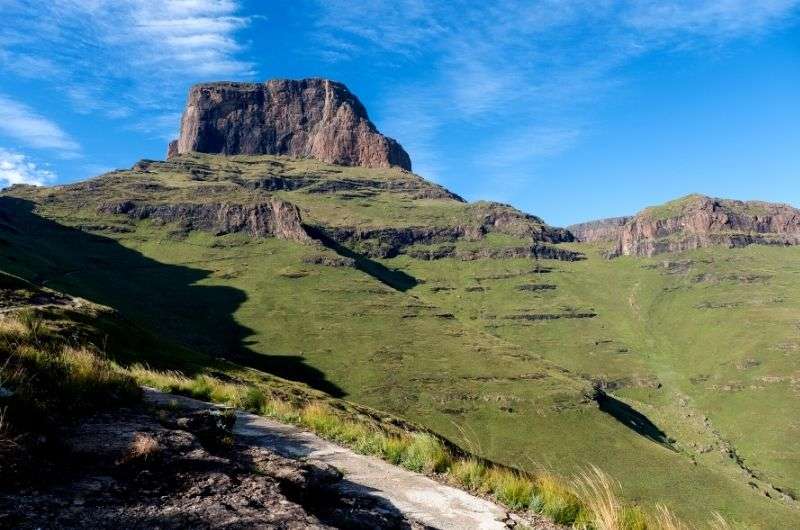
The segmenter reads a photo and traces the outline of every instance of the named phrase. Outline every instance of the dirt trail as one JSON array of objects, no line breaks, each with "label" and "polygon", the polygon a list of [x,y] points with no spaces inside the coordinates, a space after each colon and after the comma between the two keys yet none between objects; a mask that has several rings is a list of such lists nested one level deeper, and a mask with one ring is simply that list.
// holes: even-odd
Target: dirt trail
[{"label": "dirt trail", "polygon": [[[244,412],[238,412],[233,434],[247,439],[248,444],[265,447],[284,457],[320,461],[335,467],[343,473],[342,491],[351,495],[360,494],[382,499],[409,519],[429,527],[444,530],[474,529],[479,530],[502,530],[514,525],[505,509],[487,500],[473,496],[459,489],[442,484],[426,476],[408,471],[373,457],[358,454],[294,426],[283,424]],[[163,405],[173,401],[190,408],[204,409],[210,407],[207,403],[184,397],[171,395],[147,389],[146,400]],[[558,528],[544,521],[539,525],[535,525],[530,528],[550,529]]]}]

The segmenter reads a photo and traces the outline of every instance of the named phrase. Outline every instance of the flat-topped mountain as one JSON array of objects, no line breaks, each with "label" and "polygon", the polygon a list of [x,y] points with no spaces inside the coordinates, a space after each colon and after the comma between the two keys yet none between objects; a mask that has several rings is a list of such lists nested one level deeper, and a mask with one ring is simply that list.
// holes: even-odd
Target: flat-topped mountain
[{"label": "flat-topped mountain", "polygon": [[186,108],[183,114],[179,138],[169,144],[168,156],[196,152],[233,155],[287,155],[293,157],[312,157],[331,164],[380,168],[395,166],[411,170],[410,157],[398,142],[379,133],[358,98],[343,84],[326,79],[313,78],[298,80],[275,79],[262,83],[219,82],[198,84],[190,89]]},{"label": "flat-topped mountain", "polygon": [[585,242],[614,242],[616,246],[611,255],[649,256],[670,252],[677,252],[715,245],[741,247],[753,244],[772,245],[800,245],[800,210],[785,204],[756,201],[742,201],[716,198],[693,194],[660,205],[646,208],[634,216],[594,221],[568,227],[578,240]]}]

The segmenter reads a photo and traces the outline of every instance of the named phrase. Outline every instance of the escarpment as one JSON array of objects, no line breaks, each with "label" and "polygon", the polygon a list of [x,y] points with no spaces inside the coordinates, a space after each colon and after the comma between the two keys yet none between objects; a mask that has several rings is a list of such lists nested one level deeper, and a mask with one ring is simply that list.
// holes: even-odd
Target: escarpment
[{"label": "escarpment", "polygon": [[656,207],[647,208],[626,222],[622,227],[616,244],[615,255],[651,256],[656,254],[689,250],[714,245],[722,245],[730,247],[741,247],[753,244],[776,245],[800,245],[800,210],[787,205],[757,201],[741,201],[720,199],[697,195],[691,195]]},{"label": "escarpment", "polygon": [[186,108],[183,114],[179,138],[170,144],[168,154],[170,158],[184,153],[195,152],[235,155],[287,155],[293,157],[312,157],[331,164],[380,168],[396,166],[410,171],[411,165],[409,156],[398,142],[381,134],[370,120],[363,105],[343,84],[325,79],[313,78],[300,80],[275,79],[262,83],[245,83],[223,82],[198,84],[190,89]]},{"label": "escarpment", "polygon": [[619,239],[623,226],[632,218],[629,216],[621,216],[580,223],[568,226],[567,230],[572,233],[576,240],[582,242],[615,242]]},{"label": "escarpment", "polygon": [[[347,226],[319,226],[315,228],[318,236],[351,246],[367,256],[381,258],[390,258],[402,254],[425,260],[453,257],[468,260],[486,258],[540,257],[573,261],[581,258],[580,254],[551,246],[546,243],[573,242],[573,237],[566,229],[548,226],[540,218],[521,212],[505,204],[486,202],[465,205],[461,221],[431,226],[378,227],[374,228]],[[526,246],[461,250],[446,246],[429,250],[408,249],[415,245],[426,245],[467,241],[480,241],[490,234],[502,234],[530,241]]]},{"label": "escarpment", "polygon": [[150,219],[162,224],[175,223],[187,230],[203,230],[210,231],[218,235],[243,232],[255,237],[267,237],[271,236],[299,242],[310,242],[311,240],[302,225],[299,211],[296,206],[284,201],[272,199],[266,202],[251,204],[234,204],[218,203],[196,204],[187,203],[157,204],[137,203],[129,200],[102,204],[98,208],[98,213],[123,214],[137,220]]}]

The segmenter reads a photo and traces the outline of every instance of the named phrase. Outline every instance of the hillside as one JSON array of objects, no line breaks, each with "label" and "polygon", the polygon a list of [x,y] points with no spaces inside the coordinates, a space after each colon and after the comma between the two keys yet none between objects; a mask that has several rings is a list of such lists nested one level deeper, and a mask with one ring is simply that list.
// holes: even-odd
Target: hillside
[{"label": "hillside", "polygon": [[[792,416],[797,407],[798,295],[795,276],[800,267],[797,247],[708,248],[657,260],[624,257],[608,262],[592,244],[572,242],[572,234],[503,204],[463,202],[458,196],[402,169],[334,166],[314,160],[279,157],[185,154],[164,162],[148,161],[80,183],[49,188],[13,187],[0,197],[0,270],[112,307],[170,340],[279,376],[307,383],[319,390],[413,420],[497,462],[534,470],[542,465],[569,474],[593,462],[620,480],[628,500],[665,503],[692,521],[705,521],[711,509],[761,528],[784,527],[799,516],[794,494],[800,487],[797,451],[785,443],[798,435]],[[764,427],[751,429],[753,417]]]},{"label": "hillside", "polygon": [[656,206],[646,208],[634,216],[599,220],[571,226],[570,231],[582,242],[611,242],[616,246],[610,251],[611,256],[628,255],[647,257],[664,253],[679,252],[712,246],[722,246],[736,248],[754,244],[783,246],[800,244],[800,210],[787,205],[757,201],[741,201],[715,198],[693,194]]}]

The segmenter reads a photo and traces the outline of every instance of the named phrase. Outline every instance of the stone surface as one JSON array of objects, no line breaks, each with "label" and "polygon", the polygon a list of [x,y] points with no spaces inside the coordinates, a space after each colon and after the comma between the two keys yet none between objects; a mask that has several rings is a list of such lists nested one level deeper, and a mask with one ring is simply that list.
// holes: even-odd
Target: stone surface
[{"label": "stone surface", "polygon": [[[407,518],[394,507],[366,494],[350,494],[342,487],[343,475],[328,464],[307,459],[287,458],[263,446],[236,440],[230,429],[235,418],[234,414],[200,407],[193,410],[161,409],[157,415],[144,409],[120,410],[87,418],[64,436],[64,452],[45,459],[38,453],[30,478],[11,485],[0,482],[0,528],[30,529],[55,528],[112,529],[125,528],[272,529],[293,530],[338,528],[421,529],[426,527]],[[147,451],[137,450],[137,440],[147,440]]]},{"label": "stone surface", "polygon": [[682,251],[713,245],[722,245],[730,247],[741,247],[753,244],[780,245],[800,245],[800,210],[784,204],[750,201],[727,200],[697,195],[691,195],[658,207],[646,209],[627,221],[622,228],[614,254],[619,255],[650,256],[661,253]]},{"label": "stone surface", "polygon": [[622,232],[622,228],[631,217],[629,216],[602,219],[571,225],[566,228],[579,242],[616,242],[619,238]]},{"label": "stone surface", "polygon": [[210,231],[218,235],[243,232],[255,237],[267,237],[271,236],[301,242],[311,242],[310,238],[303,227],[299,211],[295,205],[275,198],[263,202],[252,204],[203,203],[197,204],[188,203],[170,204],[140,204],[133,201],[122,201],[103,204],[97,208],[100,213],[117,214],[124,214],[136,219],[151,219],[161,223],[177,223],[187,230],[197,229]]},{"label": "stone surface", "polygon": [[410,171],[411,167],[410,157],[398,142],[379,133],[370,120],[363,105],[343,84],[325,79],[312,78],[300,80],[271,80],[264,83],[243,83],[223,82],[194,85],[190,90],[187,105],[182,118],[179,139],[169,144],[168,157],[191,152],[256,155],[261,154],[286,155],[294,157],[313,157],[328,163],[370,167],[398,166]]},{"label": "stone surface", "polygon": [[[382,500],[407,518],[414,528],[435,528],[441,530],[473,529],[478,530],[504,530],[514,524],[506,510],[488,500],[473,496],[461,490],[439,483],[428,477],[399,468],[376,458],[358,454],[296,427],[283,424],[251,414],[238,412],[234,433],[249,445],[267,448],[271,452],[288,459],[308,459],[316,463],[333,466],[344,474],[345,479],[335,486],[340,493],[357,497],[365,495]],[[157,404],[176,399],[183,407],[204,407],[208,405],[191,399],[148,391],[147,399]],[[559,526],[533,515],[523,521],[529,529],[556,530]]]}]

